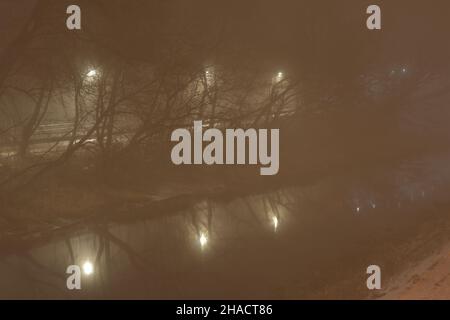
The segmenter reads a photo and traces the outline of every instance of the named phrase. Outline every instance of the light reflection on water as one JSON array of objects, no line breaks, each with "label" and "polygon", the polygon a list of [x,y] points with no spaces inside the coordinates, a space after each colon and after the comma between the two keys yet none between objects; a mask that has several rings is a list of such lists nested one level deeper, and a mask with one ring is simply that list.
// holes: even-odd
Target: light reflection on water
[{"label": "light reflection on water", "polygon": [[[297,298],[313,296],[313,291],[344,279],[373,259],[386,260],[385,252],[378,252],[374,244],[384,241],[388,243],[400,234],[411,234],[429,212],[423,209],[447,197],[436,190],[448,190],[448,177],[442,174],[442,167],[435,168],[436,162],[419,164],[420,170],[414,169],[414,176],[410,171],[397,168],[382,175],[378,172],[359,173],[352,178],[332,178],[307,187],[288,188],[230,200],[206,199],[198,202],[194,207],[157,218],[118,224],[100,223],[56,239],[29,251],[3,257],[0,261],[0,297],[51,298],[57,297],[92,298]],[[83,271],[82,290],[76,292],[66,290],[66,267],[72,264],[79,264]]]},{"label": "light reflection on water", "polygon": [[90,275],[94,272],[94,267],[92,263],[88,260],[84,262],[82,266],[84,274],[89,276]]},{"label": "light reflection on water", "polygon": [[274,231],[277,231],[278,226],[279,222],[279,221],[277,216],[273,216],[272,219],[273,221]]},{"label": "light reflection on water", "polygon": [[205,247],[208,241],[208,238],[206,234],[205,233],[201,233],[199,239],[200,244],[203,249],[204,245]]}]

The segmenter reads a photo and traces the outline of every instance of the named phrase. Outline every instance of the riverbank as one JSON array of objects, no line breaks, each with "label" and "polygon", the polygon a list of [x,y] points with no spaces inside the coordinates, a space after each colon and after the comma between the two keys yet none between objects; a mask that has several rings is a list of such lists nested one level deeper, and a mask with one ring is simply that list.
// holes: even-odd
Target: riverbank
[{"label": "riverbank", "polygon": [[436,248],[426,257],[412,264],[400,274],[387,283],[387,287],[380,299],[387,300],[450,300],[450,240],[447,243],[440,245]]}]

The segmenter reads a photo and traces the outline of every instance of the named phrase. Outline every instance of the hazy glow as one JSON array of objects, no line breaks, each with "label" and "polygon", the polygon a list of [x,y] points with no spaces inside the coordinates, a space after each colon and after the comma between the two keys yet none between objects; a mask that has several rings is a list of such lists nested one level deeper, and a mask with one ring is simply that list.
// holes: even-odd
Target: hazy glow
[{"label": "hazy glow", "polygon": [[88,77],[95,77],[97,75],[97,71],[93,69],[91,69],[87,74]]},{"label": "hazy glow", "polygon": [[89,275],[91,275],[92,274],[94,270],[93,265],[88,259],[86,262],[84,262],[83,266],[82,266],[84,274]]},{"label": "hazy glow", "polygon": [[276,231],[279,223],[278,218],[275,216],[273,216],[272,219],[275,231]]},{"label": "hazy glow", "polygon": [[207,244],[208,240],[207,236],[203,233],[201,233],[200,236],[199,241],[202,248]]},{"label": "hazy glow", "polygon": [[283,76],[283,72],[278,72],[277,76],[276,77],[276,82],[280,82],[283,78],[284,74]]}]

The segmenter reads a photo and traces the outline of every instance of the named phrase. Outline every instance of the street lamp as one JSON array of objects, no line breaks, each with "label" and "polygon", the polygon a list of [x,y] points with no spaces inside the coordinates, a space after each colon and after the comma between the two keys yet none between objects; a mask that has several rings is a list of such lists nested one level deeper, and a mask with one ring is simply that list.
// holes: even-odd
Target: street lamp
[{"label": "street lamp", "polygon": [[274,79],[275,81],[273,82],[278,83],[282,81],[284,77],[284,73],[280,71],[281,72],[278,72],[274,78],[276,79]]},{"label": "street lamp", "polygon": [[94,69],[89,69],[90,70],[86,73],[86,77],[89,79],[87,80],[91,80],[98,76],[98,71]]},{"label": "street lamp", "polygon": [[95,69],[91,69],[86,75],[91,78],[96,76],[97,75],[97,71]]},{"label": "street lamp", "polygon": [[89,69],[87,73],[85,75],[86,79],[88,82],[92,82],[98,78],[99,76],[99,72],[95,69]]},{"label": "street lamp", "polygon": [[205,69],[205,74],[206,82],[207,86],[212,86],[214,83],[214,71],[213,67],[209,66],[211,67],[207,67],[206,71]]}]

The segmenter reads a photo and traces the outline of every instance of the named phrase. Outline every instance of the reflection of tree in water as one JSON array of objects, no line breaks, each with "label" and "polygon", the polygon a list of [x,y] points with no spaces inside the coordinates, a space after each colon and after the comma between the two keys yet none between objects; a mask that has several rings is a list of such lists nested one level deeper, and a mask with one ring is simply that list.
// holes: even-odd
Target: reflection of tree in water
[{"label": "reflection of tree in water", "polygon": [[[222,226],[214,224],[229,223],[251,225],[259,227],[264,223],[270,223],[273,216],[281,217],[279,207],[286,192],[281,190],[271,194],[253,196],[234,201],[228,206],[221,202],[208,199],[201,201],[191,208],[174,214],[170,218],[158,216],[154,218],[136,222],[142,230],[136,232],[135,222],[119,227],[125,229],[117,231],[117,227],[107,223],[98,223],[81,233],[77,231],[68,237],[63,236],[61,241],[51,243],[46,249],[62,258],[54,263],[45,255],[26,253],[18,256],[20,265],[24,261],[29,261],[30,267],[24,267],[27,271],[27,285],[36,287],[35,292],[46,291],[46,287],[52,288],[58,296],[61,293],[68,294],[65,285],[66,276],[65,271],[68,265],[81,265],[89,258],[95,268],[91,282],[95,282],[95,291],[106,293],[110,285],[120,273],[120,269],[128,268],[126,261],[139,277],[150,278],[157,277],[158,268],[154,265],[163,265],[161,261],[172,255],[176,256],[181,250],[190,248],[198,251],[200,235],[205,235],[208,240],[206,246],[217,237],[222,241],[227,241],[227,237],[232,238],[229,234],[230,228],[226,228],[227,236],[220,235]],[[151,244],[165,237],[170,237],[173,232],[183,236],[176,240],[183,240],[184,244],[179,246],[162,242],[159,253]],[[227,219],[213,220],[216,215],[227,216]],[[34,255],[39,256],[45,262],[41,263]],[[154,233],[156,225],[159,230],[158,234]],[[167,247],[175,250],[166,253]],[[48,277],[50,280],[41,280]]]}]

